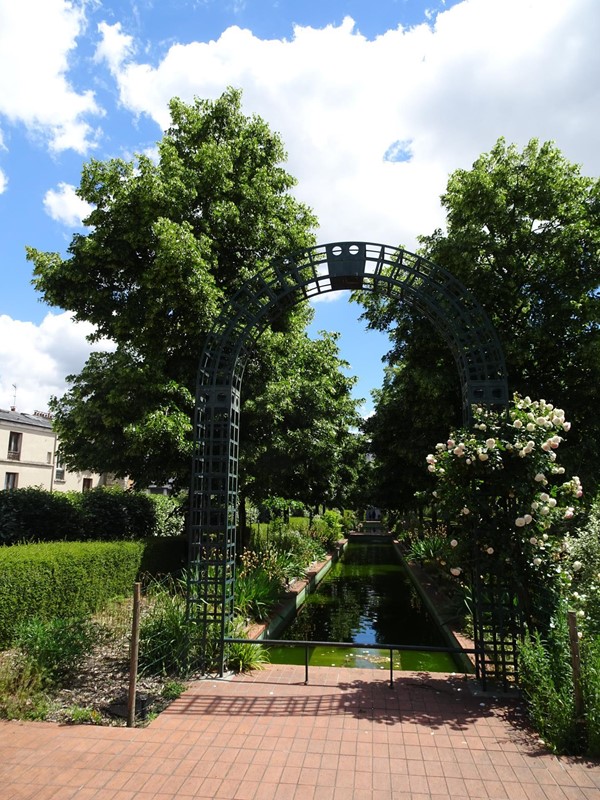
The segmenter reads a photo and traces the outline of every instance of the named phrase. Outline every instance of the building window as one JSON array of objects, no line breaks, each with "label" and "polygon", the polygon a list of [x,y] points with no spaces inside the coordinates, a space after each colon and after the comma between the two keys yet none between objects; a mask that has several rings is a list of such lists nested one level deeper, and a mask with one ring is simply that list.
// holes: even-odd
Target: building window
[{"label": "building window", "polygon": [[55,480],[61,482],[65,481],[65,469],[61,461],[57,459],[55,470]]},{"label": "building window", "polygon": [[83,478],[82,492],[86,492],[92,490],[92,478]]},{"label": "building window", "polygon": [[4,489],[8,491],[9,490],[18,489],[18,473],[7,472],[5,474]]},{"label": "building window", "polygon": [[20,460],[21,446],[22,438],[22,434],[17,432],[11,431],[9,435],[8,454],[7,456],[9,460]]}]

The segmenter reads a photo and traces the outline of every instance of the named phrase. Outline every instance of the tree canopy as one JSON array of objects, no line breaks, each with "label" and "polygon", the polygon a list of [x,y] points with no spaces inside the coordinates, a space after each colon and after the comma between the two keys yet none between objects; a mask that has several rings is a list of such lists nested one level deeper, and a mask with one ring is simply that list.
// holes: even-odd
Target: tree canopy
[{"label": "tree canopy", "polygon": [[[447,212],[447,228],[420,238],[421,253],[449,271],[469,288],[490,316],[504,348],[511,391],[540,398],[565,409],[573,423],[564,452],[565,467],[580,476],[588,489],[596,488],[600,476],[596,467],[600,427],[595,405],[595,390],[600,378],[600,309],[598,296],[600,244],[600,181],[583,176],[578,166],[569,162],[552,142],[541,144],[533,138],[522,151],[500,139],[489,153],[481,155],[470,170],[459,169],[450,176],[442,202]],[[366,315],[373,327],[390,331],[393,344],[388,360],[392,366],[377,400],[376,416],[367,424],[373,450],[380,458],[382,470],[391,458],[404,460],[405,470],[397,473],[396,497],[406,498],[422,486],[422,462],[430,447],[460,421],[460,400],[455,365],[446,347],[425,319],[399,302],[365,296]],[[396,505],[393,487],[386,495],[387,505]]]},{"label": "tree canopy", "polygon": [[262,393],[248,397],[242,422],[242,478],[248,496],[258,502],[269,496],[277,495],[300,500],[309,506],[343,504],[354,487],[358,471],[364,455],[358,429],[361,420],[357,412],[357,401],[350,395],[356,380],[343,373],[348,364],[338,357],[337,334],[322,333],[321,338],[314,341],[304,335],[291,342],[280,334],[270,332],[271,345],[268,368],[272,378]]},{"label": "tree canopy", "polygon": [[[34,284],[48,303],[73,311],[75,319],[94,323],[96,340],[106,337],[115,349],[91,355],[80,374],[69,376],[71,386],[65,395],[50,402],[64,462],[73,468],[107,471],[131,477],[140,485],[172,479],[187,481],[192,447],[193,394],[199,357],[206,336],[224,303],[248,278],[277,259],[314,244],[315,215],[290,193],[296,181],[283,167],[286,156],[282,141],[260,117],[242,113],[240,91],[229,89],[217,100],[170,101],[171,124],[159,143],[157,161],[141,154],[130,162],[119,159],[86,163],[77,196],[92,205],[84,233],[74,234],[66,257],[28,248],[28,257],[34,264]],[[310,344],[303,330],[312,313],[305,304],[286,311],[260,339],[245,375],[253,410],[290,401],[278,387],[296,382],[303,397],[304,424],[315,436],[331,434],[323,425],[323,406],[307,404],[308,386],[343,395],[337,427],[349,418],[351,383],[337,376],[341,363],[330,339]],[[261,450],[268,432],[263,423],[245,426],[245,442],[249,453]],[[282,410],[270,415],[271,426],[291,427]]]}]

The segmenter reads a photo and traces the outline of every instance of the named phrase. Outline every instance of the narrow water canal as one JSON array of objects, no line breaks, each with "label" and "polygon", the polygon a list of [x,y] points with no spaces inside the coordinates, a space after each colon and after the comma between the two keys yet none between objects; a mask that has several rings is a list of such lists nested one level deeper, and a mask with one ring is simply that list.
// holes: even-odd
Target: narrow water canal
[{"label": "narrow water canal", "polygon": [[[279,634],[278,638],[292,640],[346,642],[356,644],[352,649],[317,647],[311,649],[310,664],[324,666],[344,666],[388,669],[390,652],[365,649],[366,644],[424,645],[423,651],[397,652],[394,656],[394,665],[397,669],[453,672],[457,667],[451,654],[426,652],[426,646],[446,646],[445,640],[417,593],[398,558],[391,542],[350,540],[343,557],[332,568],[315,592],[311,594],[291,625]],[[304,647],[269,647],[272,663],[304,663]]]}]

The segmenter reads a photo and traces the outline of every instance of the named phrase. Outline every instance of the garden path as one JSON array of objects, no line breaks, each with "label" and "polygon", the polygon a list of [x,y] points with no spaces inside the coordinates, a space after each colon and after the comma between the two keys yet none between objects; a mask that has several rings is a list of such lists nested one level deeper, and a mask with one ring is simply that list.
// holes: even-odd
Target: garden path
[{"label": "garden path", "polygon": [[0,795],[3,800],[167,800],[191,798],[226,798],[230,800],[444,800],[450,797],[501,800],[597,800],[600,795],[600,764],[584,760],[555,757],[547,752],[527,726],[519,702],[475,694],[471,678],[438,674],[397,673],[393,690],[389,688],[385,672],[339,668],[311,667],[309,685],[304,687],[304,668],[274,665],[262,671],[227,679],[198,681],[154,721],[144,728],[65,726],[49,723],[0,722]]}]

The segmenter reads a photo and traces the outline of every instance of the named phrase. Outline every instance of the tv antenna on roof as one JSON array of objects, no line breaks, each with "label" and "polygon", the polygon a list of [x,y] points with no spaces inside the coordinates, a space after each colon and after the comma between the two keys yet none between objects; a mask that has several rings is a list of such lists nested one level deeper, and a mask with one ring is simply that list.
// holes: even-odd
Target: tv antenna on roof
[{"label": "tv antenna on roof", "polygon": [[13,396],[13,400],[12,409],[10,410],[16,411],[16,400],[17,390],[17,386],[16,384],[12,384],[14,391]]}]

